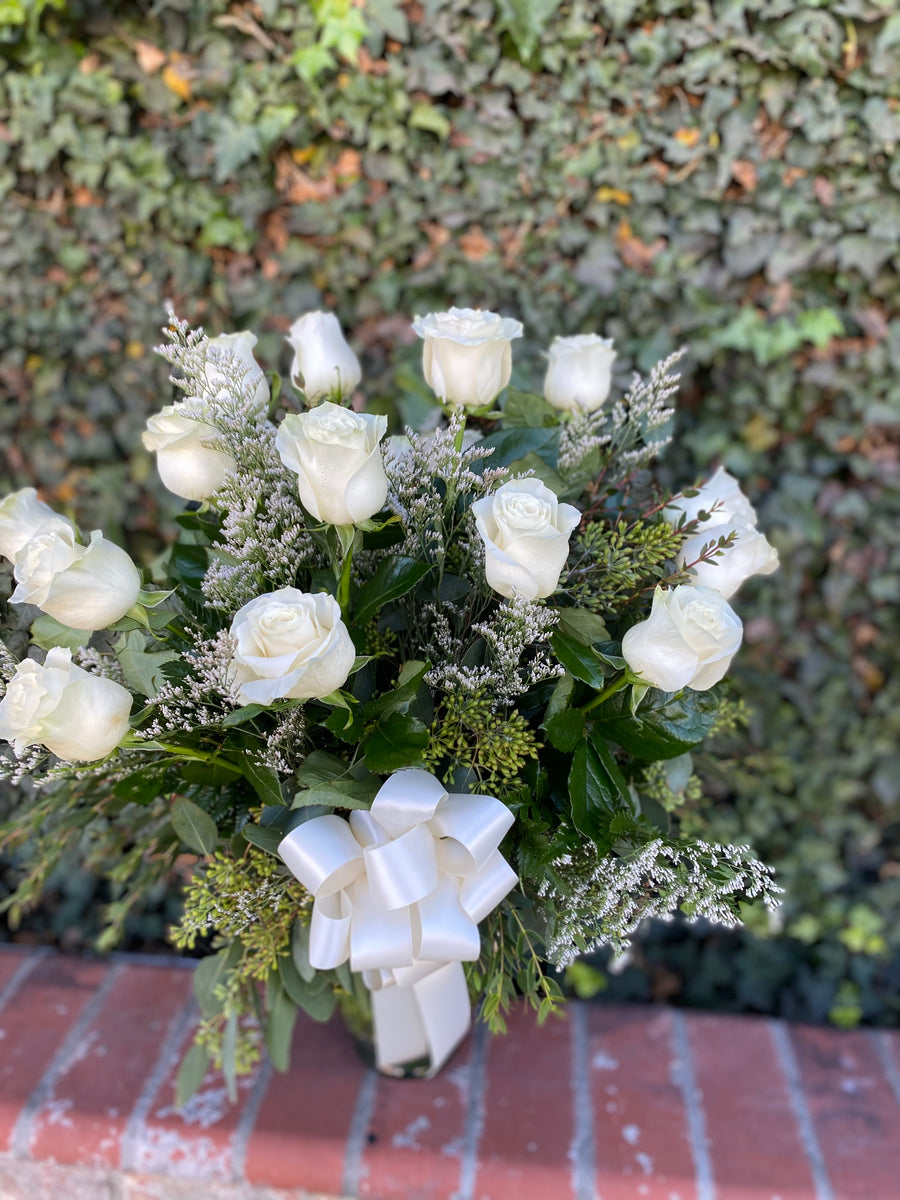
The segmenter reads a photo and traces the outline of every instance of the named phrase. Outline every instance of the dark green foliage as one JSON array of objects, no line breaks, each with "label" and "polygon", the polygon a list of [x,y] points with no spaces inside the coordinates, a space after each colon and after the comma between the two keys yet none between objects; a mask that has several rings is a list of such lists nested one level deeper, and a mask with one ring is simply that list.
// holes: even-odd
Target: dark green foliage
[{"label": "dark green foliage", "polygon": [[[711,829],[718,840],[751,839],[785,885],[785,928],[795,941],[764,942],[750,933],[647,950],[648,959],[674,954],[689,998],[821,1017],[833,1007],[874,1020],[896,1020],[897,970],[886,964],[900,949],[900,881],[897,877],[900,719],[896,606],[900,597],[900,316],[896,250],[900,233],[900,18],[886,0],[849,0],[837,11],[752,0],[698,10],[678,3],[527,4],[436,0],[423,8],[382,0],[367,7],[368,35],[359,67],[339,63],[361,36],[347,16],[320,28],[315,7],[264,0],[250,26],[230,22],[226,0],[155,3],[150,15],[131,4],[23,3],[0,36],[0,388],[10,399],[0,413],[0,491],[35,483],[55,506],[74,505],[83,526],[126,535],[133,553],[149,562],[173,513],[138,437],[148,414],[172,398],[165,366],[152,357],[167,299],[214,331],[254,327],[266,366],[286,369],[282,335],[305,308],[333,304],[363,353],[368,390],[412,416],[422,401],[403,366],[415,358],[407,317],[456,301],[521,315],[533,340],[516,359],[519,387],[539,385],[538,350],[550,333],[598,330],[618,339],[617,382],[684,342],[690,387],[677,425],[684,454],[668,453],[673,487],[719,456],[744,480],[782,554],[782,571],[741,594],[748,639],[737,669],[754,710],[751,757],[696,766],[721,802]],[[651,585],[658,563],[637,564],[636,588]],[[389,371],[409,381],[404,396],[387,395]],[[185,580],[201,568],[188,552],[180,565]],[[537,409],[517,419],[541,435]]]}]

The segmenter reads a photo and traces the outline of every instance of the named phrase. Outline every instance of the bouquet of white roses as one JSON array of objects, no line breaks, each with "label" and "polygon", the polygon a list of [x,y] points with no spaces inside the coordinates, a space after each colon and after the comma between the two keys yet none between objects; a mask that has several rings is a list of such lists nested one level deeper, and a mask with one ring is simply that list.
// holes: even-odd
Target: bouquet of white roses
[{"label": "bouquet of white roses", "polygon": [[646,467],[670,438],[675,354],[611,402],[613,344],[592,334],[553,341],[543,396],[508,389],[517,320],[457,308],[415,320],[438,420],[430,431],[386,438],[388,419],[357,408],[360,366],[332,314],[309,313],[291,327],[293,400],[257,365],[249,332],[208,339],[171,314],[163,354],[184,396],[150,419],[144,440],[168,489],[189,502],[177,541],[144,574],[97,530],[86,537],[27,488],[0,501],[0,553],[14,565],[13,605],[35,605],[29,654],[19,663],[0,643],[0,736],[14,747],[2,763],[7,778],[29,777],[36,790],[4,829],[6,842],[24,843],[31,866],[8,905],[14,916],[34,899],[54,862],[74,842],[117,886],[104,945],[112,942],[130,908],[176,869],[189,872],[175,946],[209,951],[195,974],[203,1020],[179,1087],[184,1099],[213,1060],[233,1083],[266,1046],[275,1066],[285,1066],[297,1009],[326,1020],[338,1001],[357,1029],[371,1018],[378,1065],[441,1067],[467,1030],[473,1000],[495,1028],[517,994],[546,1016],[562,998],[557,970],[602,944],[621,951],[643,918],[680,912],[734,925],[743,901],[776,902],[772,877],[747,848],[702,841],[691,750],[739,717],[739,706],[716,695],[743,634],[729,599],[749,575],[774,571],[778,560],[735,480],[724,471],[672,499],[661,495]]}]

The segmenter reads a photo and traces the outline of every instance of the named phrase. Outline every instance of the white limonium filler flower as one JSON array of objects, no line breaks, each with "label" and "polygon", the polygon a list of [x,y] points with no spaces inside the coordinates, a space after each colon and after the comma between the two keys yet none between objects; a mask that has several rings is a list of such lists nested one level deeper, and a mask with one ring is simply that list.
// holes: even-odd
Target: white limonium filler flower
[{"label": "white limonium filler flower", "polygon": [[157,455],[157,469],[164,486],[174,494],[188,500],[203,501],[220,488],[227,474],[235,469],[236,463],[231,454],[213,444],[219,441],[219,434],[216,428],[202,417],[208,413],[208,405],[194,397],[165,407],[149,418],[142,440],[145,447]]},{"label": "white limonium filler flower", "polygon": [[612,365],[616,356],[612,339],[604,339],[595,334],[566,337],[557,336],[549,348],[549,363],[544,384],[544,397],[549,404],[558,410],[592,412],[601,408],[608,398],[611,386]]},{"label": "white limonium filler flower", "polygon": [[346,681],[355,659],[355,648],[349,633],[341,618],[341,610],[336,600],[327,593],[306,594],[295,588],[284,588],[256,598],[237,611],[232,622],[231,634],[234,639],[233,678],[239,685],[238,698],[242,704],[256,703],[268,705],[281,698],[308,699],[324,697],[339,688]]},{"label": "white limonium filler flower", "polygon": [[550,596],[555,590],[568,555],[570,534],[579,524],[581,513],[574,506],[559,502],[555,494],[537,478],[527,478],[506,482],[492,494],[472,504],[478,532],[485,544],[485,570],[487,582],[496,591],[509,599],[517,595],[528,601]]},{"label": "white limonium filler flower", "polygon": [[[679,568],[690,562],[698,584],[714,589],[727,599],[734,595],[742,584],[751,576],[772,574],[779,565],[778,553],[756,526],[756,513],[734,477],[721,468],[690,497],[680,497],[663,511],[665,519],[676,526],[683,512],[688,520],[696,520],[701,512],[708,515],[700,521],[695,532],[684,541],[676,560]],[[705,547],[710,541],[733,532],[736,536],[732,545],[708,560],[696,562]]]},{"label": "white limonium filler flower", "polygon": [[345,339],[338,320],[334,314],[313,311],[297,319],[291,327],[287,340],[294,352],[290,376],[302,389],[309,402],[314,404],[326,396],[349,397],[361,381],[361,369],[357,357]]},{"label": "white limonium filler flower", "polygon": [[0,555],[13,562],[21,548],[44,526],[53,521],[55,528],[72,527],[72,522],[56,513],[37,497],[36,489],[28,487],[7,495],[0,503]]},{"label": "white limonium filler flower", "polygon": [[18,585],[10,598],[12,603],[33,604],[61,623],[75,629],[93,631],[107,627],[124,616],[138,600],[141,584],[139,572],[126,552],[103,536],[99,530],[93,531],[87,546],[77,543],[75,529],[68,523],[51,522],[41,528],[19,551],[15,558],[14,575]]},{"label": "white limonium filler flower", "polygon": [[0,738],[12,743],[19,756],[28,746],[40,744],[62,759],[73,762],[92,761],[106,757],[120,742],[128,730],[132,696],[124,687],[109,679],[89,673],[73,663],[70,650],[58,647],[48,652],[43,665],[29,659],[19,663],[0,704]]},{"label": "white limonium filler flower", "polygon": [[279,427],[276,437],[276,446],[284,464],[297,474],[300,499],[307,511],[320,521],[335,525],[353,525],[369,518],[379,511],[385,503],[388,485],[379,444],[387,429],[386,416],[354,412],[328,401],[305,413],[288,415]]},{"label": "white limonium filler flower", "polygon": [[667,692],[675,692],[687,687],[697,691],[708,690],[723,678],[742,641],[742,622],[724,598],[716,591],[705,587],[682,585],[669,590],[656,587],[650,617],[629,629],[622,642],[622,655],[630,668],[646,683]]},{"label": "white limonium filler flower", "polygon": [[510,381],[512,363],[511,341],[523,335],[523,326],[519,321],[487,311],[451,307],[450,311],[414,317],[413,329],[423,340],[423,372],[429,385],[441,401],[450,406],[476,410],[487,408]]},{"label": "white limonium filler flower", "polygon": [[[253,332],[244,331],[209,338],[203,372],[206,384],[200,386],[205,395],[191,396],[167,406],[149,418],[142,440],[145,448],[157,455],[157,469],[163,484],[174,494],[190,501],[204,501],[221,487],[227,474],[236,468],[235,458],[223,447],[219,432],[210,419],[213,401],[231,398],[245,401],[252,410],[261,410],[267,405],[270,393],[263,371],[252,352],[257,340]],[[244,376],[239,386],[235,380],[235,374]]]}]

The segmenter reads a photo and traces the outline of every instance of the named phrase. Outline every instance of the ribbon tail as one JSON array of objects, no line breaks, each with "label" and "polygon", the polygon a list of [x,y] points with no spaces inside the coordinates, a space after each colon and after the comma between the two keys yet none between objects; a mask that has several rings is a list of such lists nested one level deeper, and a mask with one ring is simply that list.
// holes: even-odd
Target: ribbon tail
[{"label": "ribbon tail", "polygon": [[434,968],[429,964],[427,974],[413,982],[385,987],[371,994],[375,1039],[376,1061],[380,1069],[398,1066],[427,1056],[431,1062],[426,1076],[431,1077],[439,1071],[462,1040],[471,1025],[471,1011],[464,971],[460,962],[446,962]]}]

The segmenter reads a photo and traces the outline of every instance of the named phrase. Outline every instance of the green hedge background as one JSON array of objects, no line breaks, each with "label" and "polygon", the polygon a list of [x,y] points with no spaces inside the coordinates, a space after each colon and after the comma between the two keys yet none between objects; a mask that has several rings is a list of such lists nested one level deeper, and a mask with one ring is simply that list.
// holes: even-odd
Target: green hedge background
[{"label": "green hedge background", "polygon": [[126,541],[137,558],[153,556],[176,508],[160,488],[138,437],[148,414],[172,398],[164,366],[152,356],[167,301],[212,332],[254,328],[263,365],[286,371],[285,329],[306,308],[334,307],[362,356],[370,396],[410,417],[421,389],[410,316],[454,303],[499,309],[526,322],[513,383],[540,386],[541,352],[555,334],[595,331],[617,338],[620,383],[683,342],[689,346],[677,441],[664,462],[668,482],[683,484],[719,460],[742,479],[783,559],[781,571],[741,594],[747,640],[735,678],[753,710],[749,747],[706,772],[716,839],[751,839],[787,888],[781,931],[756,925],[734,936],[663,928],[637,947],[634,966],[610,981],[610,992],[826,1019],[897,1023],[900,1012],[900,701],[898,604],[900,590],[900,18],[893,0],[743,0],[691,4],[629,0],[386,0],[93,2],[84,0],[0,0],[0,439],[0,493],[29,484]]}]

